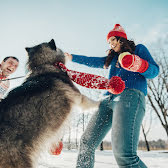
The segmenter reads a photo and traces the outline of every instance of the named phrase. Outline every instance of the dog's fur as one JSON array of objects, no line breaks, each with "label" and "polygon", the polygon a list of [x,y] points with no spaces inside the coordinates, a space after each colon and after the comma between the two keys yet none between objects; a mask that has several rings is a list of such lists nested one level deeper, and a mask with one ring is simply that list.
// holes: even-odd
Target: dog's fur
[{"label": "dog's fur", "polygon": [[48,43],[43,43],[31,48],[26,48],[29,56],[28,65],[30,71],[30,75],[22,85],[9,92],[8,96],[0,103],[0,168],[31,168],[36,167],[37,158],[43,149],[47,150],[53,141],[59,141],[59,131],[66,121],[74,105],[78,105],[86,109],[92,107],[98,107],[99,103],[92,101],[80,93],[78,89],[73,85],[66,72],[62,72],[60,69],[53,66],[56,62],[65,63],[64,53],[56,47],[54,40],[52,40]]}]

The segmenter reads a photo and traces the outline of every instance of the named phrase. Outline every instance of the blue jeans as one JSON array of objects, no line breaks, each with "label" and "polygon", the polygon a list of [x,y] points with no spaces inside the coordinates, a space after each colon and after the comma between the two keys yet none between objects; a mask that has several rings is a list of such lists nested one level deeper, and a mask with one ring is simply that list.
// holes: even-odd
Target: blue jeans
[{"label": "blue jeans", "polygon": [[80,140],[80,145],[76,168],[93,168],[94,166],[95,151],[107,133],[112,127],[112,147],[115,158],[119,167],[122,168],[146,168],[145,164],[143,163],[137,155],[137,149],[139,138],[140,129],[144,115],[145,111],[145,97],[143,93],[137,90],[133,89],[125,89],[121,94],[117,95],[113,95],[103,100],[100,105],[99,109],[92,117],[85,131]]}]

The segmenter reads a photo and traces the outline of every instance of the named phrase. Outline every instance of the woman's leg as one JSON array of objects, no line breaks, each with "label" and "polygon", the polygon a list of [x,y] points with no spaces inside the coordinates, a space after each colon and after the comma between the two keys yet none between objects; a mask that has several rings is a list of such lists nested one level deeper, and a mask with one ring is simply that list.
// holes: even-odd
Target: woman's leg
[{"label": "woman's leg", "polygon": [[120,168],[146,168],[145,164],[143,163],[137,155],[137,149],[139,138],[140,129],[143,117],[144,117],[145,109],[145,98],[144,94],[137,90],[133,89],[126,89],[118,98],[119,100],[115,102],[114,98],[115,105],[113,109],[113,114],[112,135],[112,146],[115,158]]},{"label": "woman's leg", "polygon": [[92,117],[84,133],[81,138],[80,142],[80,146],[78,155],[77,164],[76,168],[92,168],[94,167],[94,163],[95,151],[98,146],[101,142],[107,133],[110,129],[112,124],[112,110],[109,106],[109,98],[108,98],[104,100],[100,103],[99,109]]}]

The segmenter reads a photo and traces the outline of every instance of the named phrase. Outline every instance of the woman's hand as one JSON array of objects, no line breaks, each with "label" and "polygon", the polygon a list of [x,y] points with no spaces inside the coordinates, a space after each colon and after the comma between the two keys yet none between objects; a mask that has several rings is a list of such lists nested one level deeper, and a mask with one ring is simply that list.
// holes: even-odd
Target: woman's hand
[{"label": "woman's hand", "polygon": [[147,61],[143,59],[136,55],[132,54],[128,52],[124,52],[120,54],[118,58],[119,64],[120,62],[121,67],[129,71],[135,72],[139,72],[141,73],[145,72],[148,68],[149,65]]},{"label": "woman's hand", "polygon": [[72,55],[66,52],[64,54],[67,59],[67,60],[72,61],[72,57],[73,59]]}]

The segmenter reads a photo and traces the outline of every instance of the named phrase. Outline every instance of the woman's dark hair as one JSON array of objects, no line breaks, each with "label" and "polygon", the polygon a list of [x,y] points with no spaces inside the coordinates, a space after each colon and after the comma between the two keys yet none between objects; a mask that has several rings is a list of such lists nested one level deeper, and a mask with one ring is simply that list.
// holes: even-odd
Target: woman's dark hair
[{"label": "woman's dark hair", "polygon": [[135,50],[135,45],[134,41],[125,39],[125,38],[120,37],[116,36],[117,42],[119,40],[121,45],[121,49],[120,53],[125,52],[131,52],[129,53],[133,54]]},{"label": "woman's dark hair", "polygon": [[[120,41],[121,47],[120,53],[125,52],[130,52],[132,54],[134,53],[136,45],[135,47],[135,45],[134,41],[130,40],[128,40],[124,38],[117,36],[115,36],[118,42],[119,41]],[[111,49],[108,54],[106,58],[104,66],[107,68],[108,68],[112,60],[117,54],[114,50]]]}]

